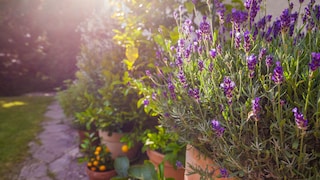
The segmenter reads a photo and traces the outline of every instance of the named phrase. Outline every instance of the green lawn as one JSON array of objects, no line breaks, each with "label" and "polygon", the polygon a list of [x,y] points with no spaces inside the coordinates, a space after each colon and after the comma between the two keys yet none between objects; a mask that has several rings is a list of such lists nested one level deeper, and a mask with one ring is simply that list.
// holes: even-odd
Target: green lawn
[{"label": "green lawn", "polygon": [[23,96],[19,97],[0,97],[0,168],[0,179],[9,175],[17,174],[20,169],[19,165],[24,159],[28,154],[28,143],[35,138],[37,134],[41,129],[40,122],[44,121],[44,114],[47,110],[47,106],[53,101],[54,97],[42,97],[38,96],[32,97]]}]

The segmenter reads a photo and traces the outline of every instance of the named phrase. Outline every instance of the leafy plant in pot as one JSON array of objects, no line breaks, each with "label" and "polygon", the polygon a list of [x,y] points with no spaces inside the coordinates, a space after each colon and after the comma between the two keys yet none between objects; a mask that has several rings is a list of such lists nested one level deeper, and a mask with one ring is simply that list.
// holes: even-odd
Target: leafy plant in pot
[{"label": "leafy plant in pot", "polygon": [[162,163],[164,163],[164,176],[167,177],[173,178],[177,180],[182,180],[184,176],[184,168],[183,166],[185,162],[185,145],[179,142],[179,138],[177,134],[173,132],[166,131],[162,126],[157,126],[155,131],[150,130],[146,130],[143,140],[144,145],[142,150],[147,152],[150,161],[157,167]]},{"label": "leafy plant in pot", "polygon": [[[303,12],[293,12],[292,8],[285,9],[279,18],[272,22],[271,16],[267,15],[260,20],[254,21],[260,6],[259,1],[248,0],[244,2],[246,10],[242,11],[234,9],[227,17],[222,3],[215,4],[217,9],[209,14],[215,14],[216,18],[202,17],[199,23],[194,23],[189,20],[177,19],[179,26],[179,39],[177,44],[170,44],[173,40],[165,39],[166,45],[161,47],[161,60],[158,72],[149,75],[156,87],[154,91],[156,98],[152,99],[155,111],[161,113],[160,121],[163,126],[178,133],[180,140],[191,145],[213,161],[209,168],[203,169],[191,166],[188,173],[197,173],[205,179],[216,178],[213,173],[216,169],[221,171],[219,176],[226,177],[230,176],[243,179],[319,179],[320,121],[320,96],[319,92],[320,84],[319,63],[320,59],[319,28],[320,6],[312,0]],[[214,29],[210,23],[216,19],[220,24],[219,29]],[[297,18],[302,16],[302,26],[298,27]],[[228,27],[231,33],[223,33]]]},{"label": "leafy plant in pot", "polygon": [[[83,79],[81,80],[66,80],[65,82],[65,86],[63,90],[59,89],[56,97],[66,116],[71,119],[71,124],[74,128],[78,130],[78,132],[80,140],[79,147],[83,141],[86,137],[85,138],[85,133],[94,134],[98,137],[95,125],[89,121],[89,120],[82,117],[81,113],[86,110],[90,103],[86,97],[86,92],[90,84],[89,82]],[[93,142],[95,146],[99,144],[99,139],[98,138]]]}]

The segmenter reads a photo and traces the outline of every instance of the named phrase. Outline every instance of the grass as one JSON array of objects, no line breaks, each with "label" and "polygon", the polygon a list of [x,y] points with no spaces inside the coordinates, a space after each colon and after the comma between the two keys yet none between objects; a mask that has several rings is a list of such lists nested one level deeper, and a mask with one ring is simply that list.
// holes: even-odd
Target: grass
[{"label": "grass", "polygon": [[21,96],[19,97],[0,97],[0,168],[0,177],[8,177],[13,174],[20,173],[19,165],[28,155],[28,143],[35,138],[37,134],[41,129],[40,123],[44,120],[44,114],[47,109],[47,106],[53,101],[54,97],[34,96],[33,97],[27,96]]}]

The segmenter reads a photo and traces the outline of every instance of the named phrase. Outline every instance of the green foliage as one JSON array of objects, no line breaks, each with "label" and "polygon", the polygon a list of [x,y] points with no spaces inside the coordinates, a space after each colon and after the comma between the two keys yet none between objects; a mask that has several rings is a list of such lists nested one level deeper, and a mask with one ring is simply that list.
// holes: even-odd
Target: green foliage
[{"label": "green foliage", "polygon": [[5,179],[14,179],[14,175],[18,174],[20,170],[19,164],[28,156],[28,143],[34,139],[36,135],[41,129],[40,123],[45,119],[44,114],[47,109],[48,105],[53,101],[53,97],[43,97],[37,96],[33,97],[23,96],[17,97],[0,97],[0,115],[1,119],[0,124],[0,166],[2,167],[0,170],[0,176]]},{"label": "green foliage", "polygon": [[118,176],[112,178],[112,180],[127,180],[131,179],[138,180],[146,180],[144,179],[153,180],[175,180],[172,178],[165,178],[164,175],[164,170],[163,172],[164,166],[162,162],[158,167],[159,171],[158,172],[156,171],[154,166],[151,162],[147,161],[143,162],[145,163],[141,165],[134,165],[130,166],[128,158],[125,156],[121,156],[116,158],[114,163],[115,169],[118,175]]},{"label": "green foliage", "polygon": [[[156,85],[152,87],[140,85],[146,88],[143,92],[146,98],[153,96],[157,98],[149,98],[151,110],[160,115],[160,122],[166,128],[177,133],[182,142],[191,144],[209,157],[216,161],[220,168],[226,168],[231,175],[246,179],[315,179],[319,178],[320,141],[319,136],[320,128],[320,98],[319,94],[320,84],[319,66],[314,71],[310,67],[314,58],[312,53],[319,53],[319,21],[314,14],[319,13],[315,9],[301,28],[296,25],[292,35],[285,27],[279,29],[270,22],[263,28],[257,28],[254,23],[247,19],[241,22],[235,22],[239,16],[235,10],[232,15],[237,17],[229,22],[218,21],[220,29],[207,28],[205,32],[205,23],[211,24],[215,21],[210,17],[202,24],[188,24],[198,31],[186,31],[186,25],[183,18],[177,20],[179,28],[180,40],[173,48],[168,48],[172,41],[166,34],[162,42],[158,36],[157,41],[162,52],[161,56],[163,61],[159,61],[159,70],[150,74],[150,80]],[[266,63],[267,55],[273,56],[273,64]],[[230,37],[224,32],[224,28],[233,32]],[[263,48],[267,49],[266,54],[259,56]],[[272,35],[266,35],[268,28],[272,31]],[[278,76],[283,76],[283,80],[275,81]],[[249,58],[256,58],[254,66]],[[306,27],[304,36],[300,31]],[[202,169],[202,175],[207,174]],[[213,19],[219,19],[218,15]],[[213,177],[202,177],[206,179]]]},{"label": "green foliage", "polygon": [[144,136],[142,140],[144,144],[143,148],[143,152],[144,151],[148,149],[157,151],[165,155],[165,156],[164,160],[168,161],[170,163],[175,167],[176,167],[176,162],[178,161],[184,164],[185,160],[185,145],[181,143],[179,143],[179,138],[177,133],[167,131],[161,126],[156,126],[156,133],[151,130],[147,130],[145,131]]}]

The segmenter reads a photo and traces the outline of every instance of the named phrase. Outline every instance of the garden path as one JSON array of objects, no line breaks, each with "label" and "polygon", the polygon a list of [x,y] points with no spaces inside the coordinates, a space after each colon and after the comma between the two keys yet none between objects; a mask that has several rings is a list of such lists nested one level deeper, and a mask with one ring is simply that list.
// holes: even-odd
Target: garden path
[{"label": "garden path", "polygon": [[36,140],[29,143],[30,152],[30,156],[24,163],[19,175],[18,180],[87,180],[88,178],[85,172],[85,164],[80,164],[76,161],[80,154],[78,147],[79,143],[77,131],[71,127],[70,122],[65,116],[57,101],[54,101],[48,108],[47,112],[45,113],[46,119],[42,124],[43,132],[39,133]]}]

